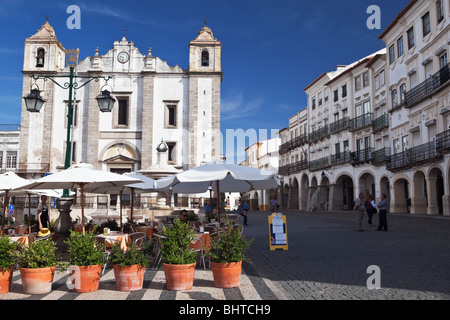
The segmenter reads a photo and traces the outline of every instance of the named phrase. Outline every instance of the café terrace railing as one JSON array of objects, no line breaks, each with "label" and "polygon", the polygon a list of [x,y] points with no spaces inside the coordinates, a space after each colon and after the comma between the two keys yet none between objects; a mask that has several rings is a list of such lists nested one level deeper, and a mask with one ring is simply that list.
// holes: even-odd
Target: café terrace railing
[{"label": "caf\u00e9 terrace railing", "polygon": [[449,63],[440,69],[440,70],[418,85],[405,93],[405,104],[406,108],[410,108],[424,99],[428,97],[440,88],[449,83],[450,78],[450,74]]}]

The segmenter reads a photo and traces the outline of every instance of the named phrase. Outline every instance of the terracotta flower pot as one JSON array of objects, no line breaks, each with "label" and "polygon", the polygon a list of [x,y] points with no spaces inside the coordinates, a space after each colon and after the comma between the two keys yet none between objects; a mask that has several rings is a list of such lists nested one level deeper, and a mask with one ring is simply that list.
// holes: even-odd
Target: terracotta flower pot
[{"label": "terracotta flower pot", "polygon": [[127,267],[123,267],[118,265],[113,265],[114,272],[116,283],[117,290],[122,291],[130,291],[141,290],[143,287],[143,280],[145,271],[145,267],[139,265],[135,265]]},{"label": "terracotta flower pot", "polygon": [[[72,281],[73,288],[72,289],[73,292],[82,293],[97,291],[99,286],[102,265],[92,265],[90,266],[72,266],[73,270],[71,271],[70,276],[73,280]],[[75,274],[76,271],[79,274]]]},{"label": "terracotta flower pot", "polygon": [[226,288],[239,287],[240,283],[241,270],[242,266],[242,261],[238,262],[224,263],[219,263],[211,262],[211,266],[213,274],[214,284],[217,287],[222,288]]},{"label": "terracotta flower pot", "polygon": [[163,263],[164,270],[166,282],[166,286],[168,290],[188,290],[192,289],[193,285],[195,270],[196,263],[190,264],[181,265],[171,264],[167,264]]},{"label": "terracotta flower pot", "polygon": [[41,294],[50,292],[51,290],[55,272],[55,266],[51,267],[39,268],[20,268],[20,272],[21,276],[23,292],[26,294]]},{"label": "terracotta flower pot", "polygon": [[12,269],[14,268],[10,267],[8,270],[4,271],[1,268],[0,271],[0,294],[9,292],[10,288],[11,281],[13,272]]}]

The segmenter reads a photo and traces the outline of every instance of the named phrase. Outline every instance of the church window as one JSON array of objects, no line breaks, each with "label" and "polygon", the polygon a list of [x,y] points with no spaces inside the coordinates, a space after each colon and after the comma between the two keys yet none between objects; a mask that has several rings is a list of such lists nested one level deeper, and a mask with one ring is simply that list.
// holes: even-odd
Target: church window
[{"label": "church window", "polygon": [[201,61],[201,65],[206,67],[209,66],[209,54],[208,50],[203,50],[202,52]]},{"label": "church window", "polygon": [[165,101],[164,122],[165,129],[166,128],[177,128],[178,123],[177,114],[177,109],[178,101]]},{"label": "church window", "polygon": [[123,125],[127,126],[128,124],[128,100],[126,99],[118,99],[119,104],[118,109],[118,125]]},{"label": "church window", "polygon": [[173,163],[177,160],[175,158],[176,150],[176,143],[174,142],[167,142],[168,150],[168,159],[169,163]]},{"label": "church window", "polygon": [[37,50],[36,67],[42,67],[44,66],[45,58],[45,50],[42,48],[40,48]]}]

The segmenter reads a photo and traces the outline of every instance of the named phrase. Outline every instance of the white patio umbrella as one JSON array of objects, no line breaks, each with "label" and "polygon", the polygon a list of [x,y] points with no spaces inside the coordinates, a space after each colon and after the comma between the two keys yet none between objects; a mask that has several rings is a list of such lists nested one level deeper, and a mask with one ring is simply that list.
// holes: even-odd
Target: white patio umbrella
[{"label": "white patio umbrella", "polygon": [[154,192],[157,191],[156,188],[155,180],[144,175],[139,173],[133,172],[129,173],[125,173],[122,175],[129,177],[135,178],[141,180],[142,182],[120,186],[114,187],[108,187],[110,186],[102,187],[86,187],[84,192],[103,194],[119,194],[121,203],[120,208],[120,228],[122,231],[122,194],[131,194],[131,222],[133,222],[133,204],[134,194]]},{"label": "white patio umbrella", "polygon": [[3,234],[4,222],[5,217],[8,209],[8,197],[10,192],[14,189],[22,186],[26,184],[30,183],[31,180],[29,180],[22,178],[13,172],[7,172],[0,175],[0,191],[5,191],[4,198],[4,203],[3,201],[4,209],[2,215],[1,228],[0,233]]},{"label": "white patio umbrella", "polygon": [[62,171],[41,178],[28,185],[22,186],[23,189],[71,189],[79,187],[81,196],[82,224],[82,231],[84,235],[84,188],[116,187],[129,184],[141,182],[141,180],[98,169],[88,164],[82,164],[74,165]]},{"label": "white patio umbrella", "polygon": [[[51,189],[35,190],[19,189],[15,189],[8,192],[9,197],[10,196],[27,196],[28,200],[28,209],[29,207],[28,214],[29,212],[28,219],[28,232],[31,233],[31,196],[35,195],[42,196],[44,195],[48,197],[61,198],[63,195],[63,191],[62,189],[58,190]],[[28,184],[32,182],[34,180],[26,180]],[[75,193],[71,192],[69,193],[73,194]]]},{"label": "white patio umbrella", "polygon": [[168,192],[171,188],[174,193],[199,193],[206,192],[210,186],[217,193],[218,213],[218,219],[220,223],[220,192],[245,192],[252,189],[259,190],[276,188],[280,183],[276,174],[270,171],[234,164],[228,164],[222,161],[216,161],[177,174],[160,179],[156,181],[156,186],[158,190]]}]

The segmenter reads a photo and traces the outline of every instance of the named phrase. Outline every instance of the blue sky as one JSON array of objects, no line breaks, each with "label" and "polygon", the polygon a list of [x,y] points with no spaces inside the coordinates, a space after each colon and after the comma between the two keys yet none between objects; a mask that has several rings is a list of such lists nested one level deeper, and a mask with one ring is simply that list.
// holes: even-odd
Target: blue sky
[{"label": "blue sky", "polygon": [[[36,32],[45,21],[47,14],[59,40],[66,49],[80,48],[80,60],[94,54],[98,45],[101,54],[105,54],[124,34],[123,29],[129,30],[125,33],[128,40],[132,40],[143,54],[152,47],[152,53],[172,65],[188,66],[189,53],[188,44],[202,27],[204,17],[216,38],[222,42],[222,65],[223,77],[221,103],[221,128],[223,133],[227,129],[280,129],[287,126],[289,117],[306,106],[306,95],[302,90],[322,73],[334,70],[338,65],[351,63],[384,47],[383,42],[377,38],[407,4],[408,0],[333,0],[311,1],[287,0],[161,0],[96,1],[0,0],[0,18],[4,29],[0,49],[0,124],[20,124],[21,93],[24,39]],[[370,5],[378,5],[381,10],[381,29],[369,30],[365,24],[370,15],[365,12]],[[78,5],[81,10],[81,29],[67,29],[66,22],[70,15],[65,10],[71,5]]]}]

